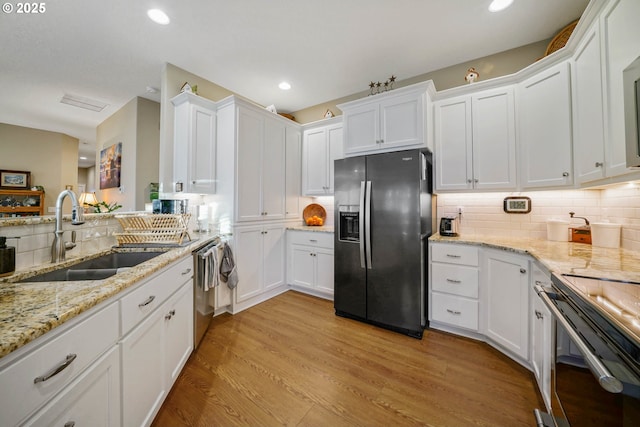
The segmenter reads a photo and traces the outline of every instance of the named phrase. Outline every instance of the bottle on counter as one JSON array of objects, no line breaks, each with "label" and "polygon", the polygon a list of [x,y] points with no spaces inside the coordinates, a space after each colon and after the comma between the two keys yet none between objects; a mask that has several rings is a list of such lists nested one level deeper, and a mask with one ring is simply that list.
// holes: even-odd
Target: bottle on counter
[{"label": "bottle on counter", "polygon": [[6,237],[0,235],[0,277],[8,276],[12,274],[15,270],[15,247],[11,247],[6,245]]}]

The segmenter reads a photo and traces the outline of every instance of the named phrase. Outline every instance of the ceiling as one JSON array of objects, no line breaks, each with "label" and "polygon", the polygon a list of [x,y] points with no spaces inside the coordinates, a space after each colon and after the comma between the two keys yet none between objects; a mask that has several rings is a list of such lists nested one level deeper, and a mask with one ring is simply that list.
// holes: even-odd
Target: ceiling
[{"label": "ceiling", "polygon": [[[79,164],[85,167],[93,162],[97,126],[134,97],[139,96],[158,101],[160,95],[147,92],[147,87],[160,88],[162,64],[169,62],[263,105],[274,104],[279,112],[291,112],[366,90],[370,81],[383,81],[393,74],[400,80],[552,37],[568,23],[580,16],[589,0],[515,0],[511,7],[499,13],[490,13],[487,9],[490,0],[194,0],[187,2],[164,0],[60,0],[44,2],[46,10],[40,14],[1,13],[0,22],[0,122],[60,132],[79,138],[81,155],[87,152],[92,160]],[[59,103],[65,93],[105,102],[108,106],[100,113]],[[172,22],[164,27],[149,20],[145,12],[150,8],[162,8],[169,16]],[[293,86],[289,91],[281,91],[277,85],[284,79]]]}]

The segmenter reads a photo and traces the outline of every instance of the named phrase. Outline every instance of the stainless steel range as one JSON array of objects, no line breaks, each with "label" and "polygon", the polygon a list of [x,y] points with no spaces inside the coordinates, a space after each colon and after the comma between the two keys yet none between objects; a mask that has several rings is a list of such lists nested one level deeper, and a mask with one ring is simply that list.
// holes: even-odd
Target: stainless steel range
[{"label": "stainless steel range", "polygon": [[536,410],[536,419],[539,427],[640,426],[640,284],[595,278],[553,274],[552,278],[553,288],[545,289],[537,285],[536,290],[555,318],[555,353],[552,377],[552,414],[546,414]]}]

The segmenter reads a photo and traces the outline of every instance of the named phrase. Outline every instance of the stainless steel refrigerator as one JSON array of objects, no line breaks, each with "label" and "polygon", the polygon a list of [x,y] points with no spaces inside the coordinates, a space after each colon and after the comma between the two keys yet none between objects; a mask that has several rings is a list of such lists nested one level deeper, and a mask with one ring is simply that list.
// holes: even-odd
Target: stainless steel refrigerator
[{"label": "stainless steel refrigerator", "polygon": [[427,240],[432,232],[432,154],[426,150],[411,150],[335,160],[334,178],[335,252],[334,307],[337,315],[363,321],[420,338],[426,325]]}]

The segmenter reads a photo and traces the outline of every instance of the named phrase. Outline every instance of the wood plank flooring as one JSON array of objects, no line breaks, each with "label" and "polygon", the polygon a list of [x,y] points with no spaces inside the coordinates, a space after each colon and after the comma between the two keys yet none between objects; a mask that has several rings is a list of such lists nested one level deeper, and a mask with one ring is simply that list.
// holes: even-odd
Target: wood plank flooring
[{"label": "wood plank flooring", "polygon": [[362,323],[335,316],[332,302],[290,291],[233,316],[225,314],[215,318],[197,351],[193,353],[153,423],[154,427],[205,426],[426,426],[442,427],[483,426],[499,427],[534,426],[533,409],[544,407],[530,372],[486,344],[432,330],[426,330],[423,339],[419,340]]}]

